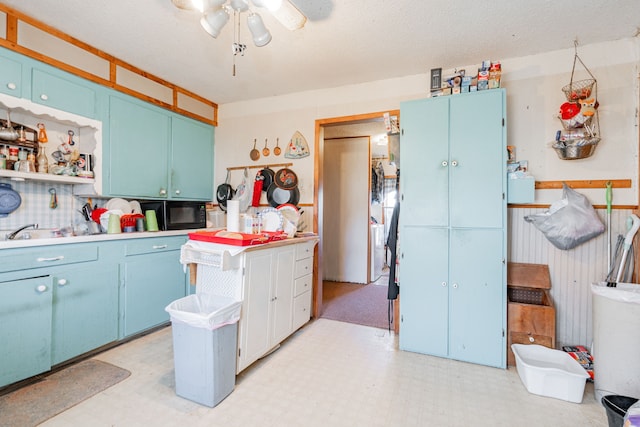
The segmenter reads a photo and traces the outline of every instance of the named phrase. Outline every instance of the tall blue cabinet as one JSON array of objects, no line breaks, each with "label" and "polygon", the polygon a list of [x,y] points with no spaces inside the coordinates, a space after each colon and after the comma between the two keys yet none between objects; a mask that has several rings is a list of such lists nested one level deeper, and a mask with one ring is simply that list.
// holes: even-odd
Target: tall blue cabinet
[{"label": "tall blue cabinet", "polygon": [[506,100],[504,88],[478,92],[410,101],[401,104],[401,124],[400,235],[400,349],[502,368],[506,366],[505,344],[506,314]]}]

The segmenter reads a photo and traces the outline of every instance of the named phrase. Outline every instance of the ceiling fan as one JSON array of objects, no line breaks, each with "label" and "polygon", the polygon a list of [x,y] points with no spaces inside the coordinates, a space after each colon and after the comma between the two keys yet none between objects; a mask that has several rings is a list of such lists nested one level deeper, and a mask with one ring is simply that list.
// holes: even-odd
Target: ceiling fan
[{"label": "ceiling fan", "polygon": [[249,12],[247,19],[247,24],[252,34],[256,46],[261,47],[269,43],[271,36],[264,24],[260,15],[253,11],[251,7],[267,9],[285,28],[293,31],[301,28],[305,25],[307,18],[295,5],[288,0],[172,0],[173,4],[180,9],[201,11],[203,15],[200,22],[202,26],[212,37],[216,38],[229,19],[231,14],[238,15],[243,12]]}]

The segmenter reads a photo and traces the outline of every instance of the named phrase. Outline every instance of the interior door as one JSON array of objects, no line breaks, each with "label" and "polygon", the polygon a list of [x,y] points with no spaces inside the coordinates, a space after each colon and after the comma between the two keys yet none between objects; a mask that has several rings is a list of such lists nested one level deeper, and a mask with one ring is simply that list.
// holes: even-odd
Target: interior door
[{"label": "interior door", "polygon": [[323,280],[368,284],[369,260],[369,221],[370,183],[369,137],[361,138],[327,139],[324,143],[324,199],[323,254]]}]

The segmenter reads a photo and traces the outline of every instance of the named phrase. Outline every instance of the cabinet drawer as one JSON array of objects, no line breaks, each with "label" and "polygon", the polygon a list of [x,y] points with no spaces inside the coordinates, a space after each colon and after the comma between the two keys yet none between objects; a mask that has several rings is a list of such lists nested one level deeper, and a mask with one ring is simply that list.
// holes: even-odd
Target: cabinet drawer
[{"label": "cabinet drawer", "polygon": [[308,258],[313,256],[314,251],[315,241],[310,241],[296,245],[296,260],[298,260]]},{"label": "cabinet drawer", "polygon": [[150,238],[146,239],[137,239],[126,243],[125,248],[125,256],[128,256],[176,250],[179,250],[186,240],[183,238]]},{"label": "cabinet drawer", "polygon": [[295,330],[306,323],[310,320],[311,304],[311,292],[306,292],[294,298],[293,309],[293,330]]},{"label": "cabinet drawer", "polygon": [[64,245],[44,247],[19,249],[12,250],[7,255],[3,254],[3,261],[0,265],[0,272],[16,271],[26,269],[49,267],[89,261],[93,261],[98,259],[98,247],[92,244],[90,245],[68,246]]},{"label": "cabinet drawer", "polygon": [[309,274],[302,277],[295,279],[294,290],[294,298],[301,294],[312,289],[313,275]]},{"label": "cabinet drawer", "polygon": [[305,275],[313,273],[313,258],[307,258],[305,259],[297,260],[295,264],[295,272],[294,277],[297,278],[301,277]]}]

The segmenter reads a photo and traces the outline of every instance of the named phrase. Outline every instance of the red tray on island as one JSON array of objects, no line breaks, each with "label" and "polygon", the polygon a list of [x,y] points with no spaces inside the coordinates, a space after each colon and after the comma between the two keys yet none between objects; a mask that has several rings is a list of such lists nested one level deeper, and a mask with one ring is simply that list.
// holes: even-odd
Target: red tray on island
[{"label": "red tray on island", "polygon": [[287,234],[282,232],[263,232],[259,234],[249,234],[237,232],[231,232],[224,230],[217,230],[215,231],[197,231],[189,234],[189,239],[211,243],[225,244],[239,246],[246,246],[262,244],[285,239],[287,238]]}]

